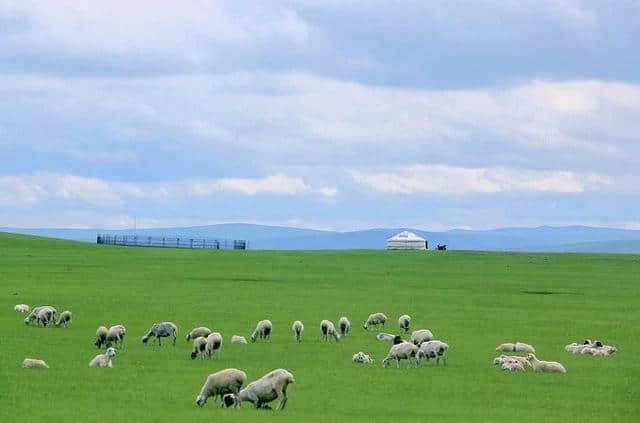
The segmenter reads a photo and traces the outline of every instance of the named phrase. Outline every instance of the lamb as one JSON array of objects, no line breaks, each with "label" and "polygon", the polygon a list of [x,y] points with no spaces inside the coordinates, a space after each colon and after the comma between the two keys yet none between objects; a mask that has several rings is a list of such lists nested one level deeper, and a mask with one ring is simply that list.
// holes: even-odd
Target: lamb
[{"label": "lamb", "polygon": [[200,407],[204,406],[209,397],[214,397],[214,401],[218,395],[221,399],[224,394],[237,394],[242,386],[246,381],[247,377],[245,372],[234,368],[228,368],[209,375],[196,398],[195,404]]},{"label": "lamb", "polygon": [[352,361],[356,363],[361,363],[372,364],[373,360],[369,355],[364,353],[365,352],[360,351],[352,356]]},{"label": "lamb", "polygon": [[382,325],[383,327],[387,320],[387,316],[383,313],[378,312],[378,313],[371,314],[363,324],[363,329],[368,330],[372,327],[377,327],[378,325]]},{"label": "lamb", "polygon": [[405,341],[400,337],[400,336],[382,332],[375,336],[380,341],[391,341],[395,345]]},{"label": "lamb", "polygon": [[192,329],[186,336],[186,341],[188,342],[193,340],[199,337],[203,337],[205,338],[209,336],[212,332],[209,328],[205,327],[199,327]]},{"label": "lamb", "polygon": [[245,337],[244,336],[234,335],[233,335],[231,339],[231,343],[234,344],[247,344],[247,341]]},{"label": "lamb", "polygon": [[14,309],[16,312],[25,313],[30,311],[30,307],[28,305],[24,304],[18,304],[14,306]]},{"label": "lamb", "polygon": [[322,320],[320,325],[321,335],[325,341],[328,341],[328,337],[331,336],[335,339],[336,343],[340,340],[340,336],[336,331],[334,324],[331,321],[327,320]]},{"label": "lamb", "polygon": [[106,340],[108,332],[108,330],[105,326],[101,326],[97,328],[96,333],[96,338],[95,345],[99,348],[100,348],[104,345],[106,345]]},{"label": "lamb", "polygon": [[45,361],[38,359],[29,358],[25,358],[23,361],[22,366],[24,368],[49,368],[49,367]]},{"label": "lamb", "polygon": [[201,358],[204,358],[205,353],[207,344],[207,338],[201,336],[196,338],[193,341],[193,346],[191,354],[191,359],[195,359],[199,354]]},{"label": "lamb", "polygon": [[527,354],[527,359],[535,371],[544,372],[553,372],[566,373],[566,369],[560,363],[556,362],[546,361],[542,361],[538,360],[536,356],[532,353]]},{"label": "lamb", "polygon": [[59,327],[62,325],[67,326],[67,324],[71,324],[72,322],[72,314],[70,311],[66,310],[61,313],[57,323],[56,325]]},{"label": "lamb", "polygon": [[401,359],[405,359],[409,360],[413,357],[417,368],[418,362],[416,356],[419,350],[418,346],[412,343],[408,342],[404,342],[392,346],[389,352],[386,357],[382,360],[383,367],[387,368],[391,360],[395,359],[397,363],[397,367],[399,368],[399,363]]},{"label": "lamb", "polygon": [[119,341],[121,347],[124,347],[124,340],[126,333],[126,328],[122,325],[117,325],[110,327],[107,333],[105,341],[105,345],[108,347],[112,346],[112,343],[116,348]]},{"label": "lamb", "polygon": [[268,373],[261,378],[251,383],[237,394],[224,395],[223,401],[226,406],[231,406],[238,407],[243,402],[247,401],[253,403],[256,409],[263,408],[268,408],[267,404],[279,398],[279,403],[276,409],[285,409],[288,399],[287,391],[288,385],[295,383],[294,375],[290,372],[284,369],[277,369]]},{"label": "lamb", "polygon": [[422,343],[420,346],[417,355],[417,360],[420,361],[424,359],[428,360],[432,358],[436,358],[436,364],[439,364],[440,359],[443,358],[443,364],[446,365],[446,353],[448,349],[448,344],[438,340],[433,340]]},{"label": "lamb", "polygon": [[99,354],[94,357],[89,363],[89,367],[107,367],[112,368],[113,366],[112,362],[113,358],[116,354],[114,347],[109,347],[104,354]]},{"label": "lamb", "polygon": [[528,344],[520,342],[514,343],[506,343],[500,344],[497,348],[496,346],[496,351],[522,352],[529,353],[535,353],[534,347]]},{"label": "lamb", "polygon": [[272,322],[269,320],[262,320],[258,322],[254,331],[250,337],[251,342],[254,343],[258,337],[261,339],[265,340],[265,341],[269,339],[272,331]]},{"label": "lamb", "polygon": [[173,336],[173,346],[175,346],[176,342],[178,328],[174,323],[170,322],[165,322],[161,323],[157,323],[153,324],[149,331],[142,339],[142,343],[146,344],[151,336],[157,339],[159,345],[161,345],[161,338],[166,337]]},{"label": "lamb", "polygon": [[298,320],[297,320],[293,322],[292,329],[295,338],[297,342],[301,342],[301,337],[304,330],[304,326],[302,322]]},{"label": "lamb", "polygon": [[221,334],[217,332],[212,332],[206,339],[206,346],[205,351],[210,359],[212,355],[216,350],[220,350],[222,346],[223,338]]},{"label": "lamb", "polygon": [[410,316],[405,314],[399,317],[398,322],[400,329],[404,331],[406,333],[409,331],[411,318]]},{"label": "lamb", "polygon": [[414,345],[420,346],[422,343],[430,341],[434,339],[434,335],[433,334],[430,330],[426,329],[422,329],[412,332],[410,340]]},{"label": "lamb", "polygon": [[350,330],[351,324],[347,317],[343,316],[339,318],[339,328],[341,337],[345,337],[349,332]]}]

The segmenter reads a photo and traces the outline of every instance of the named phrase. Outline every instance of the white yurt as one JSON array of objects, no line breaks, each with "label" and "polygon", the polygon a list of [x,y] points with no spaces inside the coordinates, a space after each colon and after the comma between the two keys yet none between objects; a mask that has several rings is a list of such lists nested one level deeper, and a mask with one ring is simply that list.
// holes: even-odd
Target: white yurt
[{"label": "white yurt", "polygon": [[397,234],[392,237],[387,239],[387,249],[418,249],[423,250],[427,249],[427,244],[424,238],[420,237],[413,233],[408,231],[404,231]]}]

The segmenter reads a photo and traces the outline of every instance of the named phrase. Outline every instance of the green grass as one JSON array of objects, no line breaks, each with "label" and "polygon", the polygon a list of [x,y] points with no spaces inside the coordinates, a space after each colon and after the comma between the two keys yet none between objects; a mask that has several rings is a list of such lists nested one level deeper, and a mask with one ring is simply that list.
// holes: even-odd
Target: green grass
[{"label": "green grass", "polygon": [[[0,421],[48,418],[52,422],[161,421],[324,421],[389,422],[405,418],[443,422],[474,421],[562,422],[637,421],[640,417],[640,337],[640,256],[630,255],[524,254],[470,252],[302,251],[196,251],[112,247],[0,234]],[[250,381],[277,367],[288,368],[296,376],[286,411],[256,411],[247,405],[240,410],[225,410],[210,402],[200,410],[193,402],[207,375],[228,366],[245,370]],[[383,311],[391,318],[387,331],[396,332],[398,315],[411,314],[413,328],[427,327],[450,345],[448,366],[383,369],[379,364],[389,347],[361,328],[361,322],[372,312]],[[568,374],[505,374],[491,364],[496,344],[518,340],[534,344],[541,359],[562,361]],[[96,326],[123,323],[128,329],[127,347],[115,358],[113,369],[88,369],[88,362],[97,352],[93,344]],[[30,305],[49,304],[74,311],[74,324],[67,329],[27,327],[12,306],[23,302]],[[183,338],[189,329],[204,324],[226,336],[220,359],[190,361],[190,345]],[[565,344],[587,337],[597,338],[620,347],[620,354],[610,357],[573,356],[562,349]],[[181,328],[177,346],[143,346],[139,339],[154,321],[173,321]],[[353,321],[352,334],[338,344],[320,343],[318,326],[321,319],[337,320],[343,313]],[[249,335],[258,319],[269,318],[275,323],[272,342],[242,346],[229,344],[231,334]],[[20,369],[21,361],[26,356],[45,359],[52,368],[44,371]],[[294,344],[290,328],[295,318],[305,322],[304,343]],[[377,359],[373,366],[351,364],[351,355],[361,349]]]}]

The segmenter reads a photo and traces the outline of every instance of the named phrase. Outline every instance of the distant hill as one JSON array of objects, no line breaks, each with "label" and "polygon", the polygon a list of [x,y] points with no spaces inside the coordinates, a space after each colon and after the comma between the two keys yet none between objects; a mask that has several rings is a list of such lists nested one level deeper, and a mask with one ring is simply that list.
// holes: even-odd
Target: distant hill
[{"label": "distant hill", "polygon": [[[379,249],[384,248],[386,239],[403,230],[409,230],[427,239],[431,248],[438,244],[446,244],[449,249],[465,250],[512,251],[593,252],[640,253],[640,231],[580,226],[553,227],[545,226],[533,228],[505,228],[490,230],[453,230],[441,232],[432,232],[406,228],[385,228],[346,232],[327,231],[237,223],[178,228],[166,228],[138,229],[135,233],[141,236],[153,236],[234,239],[247,239],[252,249]],[[9,228],[0,228],[0,231],[90,242],[95,242],[97,233],[120,234],[133,234],[134,230],[70,229],[58,229],[36,228],[31,229]]]}]

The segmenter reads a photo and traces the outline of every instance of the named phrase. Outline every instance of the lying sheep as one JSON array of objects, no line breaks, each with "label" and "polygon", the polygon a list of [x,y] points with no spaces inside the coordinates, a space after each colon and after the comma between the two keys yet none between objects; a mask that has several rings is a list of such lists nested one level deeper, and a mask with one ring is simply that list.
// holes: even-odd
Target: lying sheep
[{"label": "lying sheep", "polygon": [[335,339],[336,342],[340,340],[340,336],[336,331],[334,324],[331,321],[327,320],[322,320],[320,326],[321,334],[322,338],[326,341],[328,341],[330,335],[331,336]]},{"label": "lying sheep", "polygon": [[24,304],[18,304],[14,306],[14,309],[16,312],[25,313],[30,311],[30,307],[28,305]]},{"label": "lying sheep", "polygon": [[505,371],[513,372],[524,371],[525,369],[524,365],[520,361],[513,359],[507,359],[502,363],[501,368]]},{"label": "lying sheep", "polygon": [[383,367],[387,368],[391,360],[395,359],[397,363],[398,369],[400,360],[405,359],[409,360],[413,358],[417,368],[418,362],[416,356],[419,350],[418,346],[412,343],[408,342],[404,342],[392,346],[389,352],[386,357],[382,360]]},{"label": "lying sheep", "polygon": [[384,326],[387,320],[387,316],[383,313],[378,312],[373,314],[369,315],[367,319],[363,324],[363,329],[368,330],[372,327],[376,327],[381,324],[384,328]]},{"label": "lying sheep", "polygon": [[369,355],[364,353],[365,352],[360,351],[352,356],[352,361],[356,363],[361,363],[372,364],[373,360]]},{"label": "lying sheep", "polygon": [[430,341],[434,339],[434,335],[433,334],[430,330],[426,329],[422,329],[412,332],[410,340],[414,345],[420,346],[422,343]]},{"label": "lying sheep", "polygon": [[398,322],[400,329],[404,331],[406,333],[409,331],[411,318],[410,316],[405,314],[399,317]]},{"label": "lying sheep", "polygon": [[106,340],[108,332],[108,330],[105,326],[101,326],[97,328],[96,333],[96,338],[95,345],[99,348],[100,348],[104,345],[106,345]]},{"label": "lying sheep", "polygon": [[116,350],[112,347],[109,347],[104,354],[99,354],[94,357],[89,363],[89,367],[107,367],[112,368],[113,366],[112,362],[113,358],[116,354]]},{"label": "lying sheep", "polygon": [[510,355],[512,356],[502,354],[494,359],[494,364],[497,365],[502,365],[506,362],[510,360],[514,360],[519,362],[525,365],[531,366],[529,362],[526,357],[522,356],[516,356]]},{"label": "lying sheep", "polygon": [[67,324],[71,324],[72,322],[72,314],[70,311],[66,310],[61,313],[59,317],[58,321],[56,325],[59,327],[62,325],[67,326]]},{"label": "lying sheep", "polygon": [[49,368],[49,367],[45,361],[38,359],[29,358],[25,358],[23,361],[22,366],[24,368]]},{"label": "lying sheep", "polygon": [[254,331],[250,337],[251,342],[254,343],[258,337],[259,338],[265,340],[265,341],[269,339],[272,331],[272,322],[269,320],[262,320],[258,322]]},{"label": "lying sheep", "polygon": [[142,339],[142,343],[145,344],[147,343],[150,337],[155,337],[159,345],[161,345],[161,338],[166,337],[173,336],[173,347],[176,343],[178,328],[174,323],[170,322],[164,322],[162,323],[157,323],[153,324],[149,331]]},{"label": "lying sheep", "polygon": [[496,346],[496,351],[521,352],[530,353],[535,353],[534,347],[528,344],[520,342],[514,343],[506,343],[500,344],[497,348]]},{"label": "lying sheep", "polygon": [[400,337],[401,336],[381,332],[375,337],[380,341],[391,341],[395,345],[405,341]]},{"label": "lying sheep", "polygon": [[343,316],[339,318],[339,328],[341,337],[345,337],[349,332],[351,327],[351,324],[347,317]]},{"label": "lying sheep", "polygon": [[276,409],[284,409],[288,400],[287,388],[289,384],[295,383],[295,379],[292,373],[284,369],[277,369],[268,373],[261,378],[251,383],[237,394],[232,394],[226,395],[223,399],[225,406],[231,406],[236,407],[240,406],[242,402],[249,402],[253,404],[256,409],[263,408],[268,408],[267,404],[279,398],[279,403]]},{"label": "lying sheep", "polygon": [[205,337],[199,336],[193,340],[193,343],[191,355],[191,359],[195,359],[198,355],[202,358],[204,358],[205,352],[206,350],[207,340]]},{"label": "lying sheep", "polygon": [[293,322],[292,326],[292,330],[294,334],[294,336],[297,342],[301,342],[301,337],[304,330],[304,326],[302,322],[298,320],[297,320]]},{"label": "lying sheep", "polygon": [[206,339],[206,348],[205,350],[208,357],[211,358],[212,354],[216,351],[221,349],[223,341],[223,338],[221,334],[217,332],[212,332]]},{"label": "lying sheep", "polygon": [[214,402],[217,396],[221,397],[226,394],[237,394],[242,386],[246,381],[247,377],[245,372],[234,368],[228,368],[209,375],[196,398],[195,404],[201,408],[207,401],[209,397],[214,397]]},{"label": "lying sheep", "polygon": [[561,364],[557,362],[545,361],[538,360],[536,356],[532,353],[527,354],[527,359],[531,365],[534,371],[545,372],[553,372],[566,373],[566,369]]},{"label": "lying sheep", "polygon": [[231,343],[234,344],[246,344],[248,343],[245,337],[244,336],[234,335],[233,335],[231,339]]},{"label": "lying sheep", "polygon": [[108,347],[112,346],[117,347],[120,342],[120,347],[124,348],[124,341],[126,333],[126,328],[122,325],[114,325],[108,329],[105,341],[105,345]]},{"label": "lying sheep", "polygon": [[212,332],[209,328],[205,327],[199,327],[192,329],[186,336],[186,341],[188,342],[193,340],[199,337],[203,337],[205,338],[209,336]]},{"label": "lying sheep", "polygon": [[417,358],[418,362],[424,359],[428,360],[434,358],[436,359],[436,364],[439,364],[440,359],[442,359],[445,366],[446,364],[446,353],[449,346],[445,343],[441,341],[437,340],[432,340],[423,343],[420,345],[419,350],[417,354]]},{"label": "lying sheep", "polygon": [[583,348],[581,349],[580,354],[586,355],[601,356],[608,356],[614,354],[618,350],[614,347],[610,346],[602,346],[604,347],[597,348],[591,347]]}]

